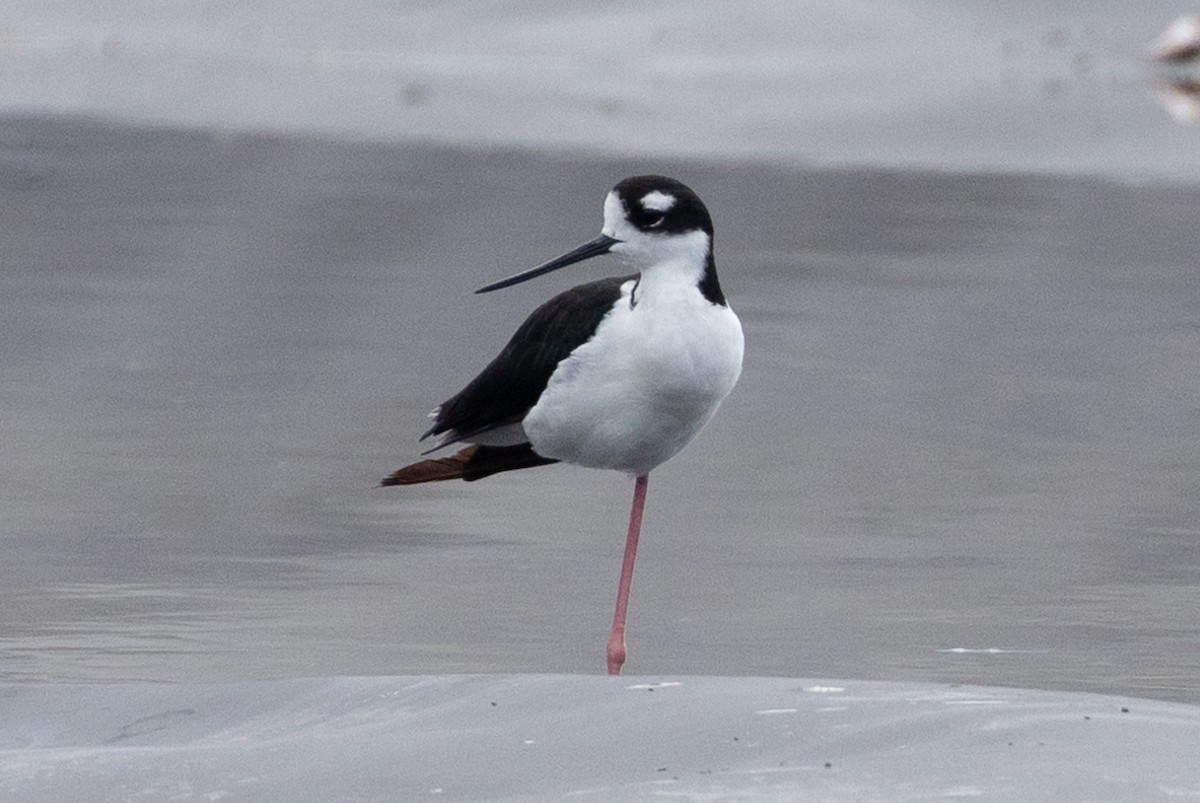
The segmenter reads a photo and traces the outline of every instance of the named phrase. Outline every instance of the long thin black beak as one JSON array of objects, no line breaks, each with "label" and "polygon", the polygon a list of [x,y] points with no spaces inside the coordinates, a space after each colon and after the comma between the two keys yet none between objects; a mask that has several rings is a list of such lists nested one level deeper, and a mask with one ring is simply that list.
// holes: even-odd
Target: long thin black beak
[{"label": "long thin black beak", "polygon": [[484,293],[511,286],[564,267],[609,252],[612,247],[621,241],[615,238],[604,235],[600,236],[557,258],[536,267],[487,285],[477,290],[477,294]]}]

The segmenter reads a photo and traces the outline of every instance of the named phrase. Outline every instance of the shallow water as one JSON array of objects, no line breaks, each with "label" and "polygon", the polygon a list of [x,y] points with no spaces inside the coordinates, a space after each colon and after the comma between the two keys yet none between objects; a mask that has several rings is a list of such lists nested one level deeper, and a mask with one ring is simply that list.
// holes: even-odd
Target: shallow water
[{"label": "shallow water", "polygon": [[791,675],[964,682],[1115,692],[1199,702],[1200,470],[1200,280],[1195,187],[1137,187],[1095,179],[785,168],[761,164],[649,163],[543,154],[136,129],[72,119],[0,119],[3,418],[0,680],[184,680],[332,674],[601,671],[632,482],[620,475],[556,466],[465,484],[379,490],[376,480],[414,456],[426,411],[474,375],[536,302],[585,277],[618,270],[600,261],[495,295],[473,297],[472,289],[595,236],[604,192],[621,176],[650,169],[676,174],[699,191],[715,214],[721,280],[747,331],[747,362],[741,384],[693,446],[653,475],[630,623],[630,672]]}]

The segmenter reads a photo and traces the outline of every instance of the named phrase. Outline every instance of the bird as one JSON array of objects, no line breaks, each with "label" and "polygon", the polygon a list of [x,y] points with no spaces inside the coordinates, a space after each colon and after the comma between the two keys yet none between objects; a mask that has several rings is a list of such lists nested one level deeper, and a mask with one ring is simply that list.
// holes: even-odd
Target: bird
[{"label": "bird", "polygon": [[1175,19],[1150,47],[1150,56],[1161,63],[1171,65],[1183,65],[1195,61],[1200,55],[1200,15],[1186,14]]},{"label": "bird", "polygon": [[476,294],[499,290],[601,255],[614,255],[631,274],[586,282],[556,295],[532,312],[492,362],[460,391],[429,413],[434,422],[419,440],[435,439],[424,455],[458,443],[466,445],[451,456],[422,459],[393,472],[380,483],[389,486],[458,479],[473,481],[502,472],[561,462],[622,472],[634,478],[634,492],[613,620],[606,651],[608,674],[619,675],[627,657],[626,617],[650,472],[679,452],[711,418],[740,379],[745,341],[740,321],[728,303],[717,276],[711,215],[697,194],[679,180],[659,175],[639,175],[619,181],[605,197],[601,235],[544,264],[482,287]]}]

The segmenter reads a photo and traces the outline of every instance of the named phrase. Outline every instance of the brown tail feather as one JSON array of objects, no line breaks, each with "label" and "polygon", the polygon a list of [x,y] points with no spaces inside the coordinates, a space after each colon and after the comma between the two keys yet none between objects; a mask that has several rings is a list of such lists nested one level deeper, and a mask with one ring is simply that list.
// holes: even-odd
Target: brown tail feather
[{"label": "brown tail feather", "polygon": [[470,446],[448,457],[423,460],[400,469],[381,481],[381,486],[404,485],[455,479],[474,481],[496,473],[549,464],[558,461],[537,455],[528,443],[514,446],[497,447],[487,446]]},{"label": "brown tail feather", "polygon": [[404,485],[464,478],[467,464],[479,447],[471,446],[447,457],[422,460],[397,470],[381,481],[381,486]]}]

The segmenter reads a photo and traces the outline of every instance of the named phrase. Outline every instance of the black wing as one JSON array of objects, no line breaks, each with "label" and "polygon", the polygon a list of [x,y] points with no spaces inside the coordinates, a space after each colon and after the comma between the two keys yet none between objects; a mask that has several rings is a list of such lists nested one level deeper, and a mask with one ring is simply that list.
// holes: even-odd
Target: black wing
[{"label": "black wing", "polygon": [[610,278],[579,285],[556,296],[536,309],[517,330],[500,354],[465,388],[438,408],[434,424],[422,437],[441,435],[437,448],[504,426],[520,422],[536,403],[558,364],[577,348],[591,338],[600,322],[621,296],[621,284],[636,277],[629,276]]}]

